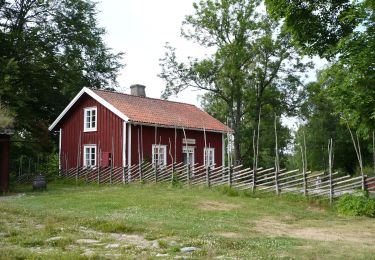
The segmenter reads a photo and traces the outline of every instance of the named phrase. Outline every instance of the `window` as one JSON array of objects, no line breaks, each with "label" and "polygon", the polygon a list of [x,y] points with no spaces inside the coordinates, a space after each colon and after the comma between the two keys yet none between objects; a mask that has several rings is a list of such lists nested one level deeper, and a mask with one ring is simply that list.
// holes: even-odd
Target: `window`
[{"label": "window", "polygon": [[152,161],[153,165],[157,164],[159,166],[166,165],[167,161],[166,163],[167,146],[165,145],[157,145],[153,144],[152,147]]},{"label": "window", "polygon": [[89,108],[85,108],[84,111],[84,130],[85,132],[96,131],[97,129],[97,108],[95,107],[91,107]]},{"label": "window", "polygon": [[215,163],[215,155],[214,148],[204,148],[204,165],[207,166],[213,167]]},{"label": "window", "polygon": [[183,160],[184,164],[188,164],[188,163],[193,166],[195,162],[195,158],[194,147],[189,147],[183,146]]},{"label": "window", "polygon": [[84,166],[87,167],[95,167],[96,165],[96,145],[84,145]]}]

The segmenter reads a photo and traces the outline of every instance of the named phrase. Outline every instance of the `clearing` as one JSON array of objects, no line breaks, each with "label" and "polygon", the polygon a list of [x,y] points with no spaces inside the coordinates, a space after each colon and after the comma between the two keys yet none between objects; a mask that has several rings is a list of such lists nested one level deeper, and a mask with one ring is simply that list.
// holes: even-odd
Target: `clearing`
[{"label": "clearing", "polygon": [[164,184],[135,184],[123,186],[115,186],[77,185],[56,182],[49,185],[47,192],[32,192],[23,186],[21,194],[0,197],[0,259],[26,258],[31,259],[74,259],[79,258],[124,259],[186,259],[250,259],[288,258],[309,259],[372,259],[375,254],[375,220],[363,217],[342,217],[325,205],[307,201],[301,197],[288,195],[279,197],[253,194],[239,194],[239,196],[228,196],[223,189],[208,189],[200,187],[187,187],[179,188]]}]

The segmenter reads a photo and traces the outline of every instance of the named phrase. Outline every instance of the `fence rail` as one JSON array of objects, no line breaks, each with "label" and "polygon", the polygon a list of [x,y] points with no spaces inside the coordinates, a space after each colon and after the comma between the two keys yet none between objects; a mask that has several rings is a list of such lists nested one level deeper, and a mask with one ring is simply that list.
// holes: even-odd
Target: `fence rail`
[{"label": "fence rail", "polygon": [[[145,163],[122,167],[97,167],[93,168],[79,167],[63,170],[59,173],[61,178],[76,181],[83,181],[87,183],[108,184],[125,184],[135,182],[179,182],[185,185],[201,185],[209,187],[226,186],[232,187],[236,189],[278,194],[285,193],[299,193],[311,197],[322,196],[332,200],[344,194],[353,192],[357,189],[361,189],[363,185],[367,191],[375,193],[375,177],[351,177],[350,175],[340,176],[338,172],[330,174],[322,172],[318,172],[302,171],[297,169],[292,170],[269,168],[258,168],[255,172],[252,168],[247,168],[241,165],[220,167],[208,167],[201,165],[186,165],[182,163],[177,163],[164,166],[155,166],[148,162],[143,162]],[[17,176],[16,182],[21,183],[32,183],[34,176],[33,174],[28,173]]]},{"label": "fence rail", "polygon": [[[173,182],[177,181],[186,185],[204,185],[208,187],[229,186],[239,190],[249,190],[267,193],[298,193],[313,197],[318,196],[324,196],[332,200],[344,194],[353,192],[354,190],[362,188],[363,180],[361,176],[357,177],[341,176],[336,171],[330,175],[323,172],[313,172],[308,171],[304,172],[297,169],[288,171],[285,169],[275,170],[275,168],[260,168],[256,169],[255,174],[253,169],[243,167],[242,165],[226,167],[208,167],[196,165],[185,165],[181,163],[155,167],[153,164],[145,163],[122,167],[105,167],[87,168],[81,167],[60,171],[60,176],[65,179],[80,180],[90,183],[105,184],[123,184],[135,182]],[[365,188],[370,192],[375,192],[375,177],[369,177],[365,176]]]}]

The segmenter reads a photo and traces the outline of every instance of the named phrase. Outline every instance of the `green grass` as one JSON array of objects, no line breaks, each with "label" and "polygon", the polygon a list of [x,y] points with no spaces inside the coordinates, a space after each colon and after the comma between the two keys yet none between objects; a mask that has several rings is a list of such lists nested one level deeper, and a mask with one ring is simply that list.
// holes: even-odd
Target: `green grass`
[{"label": "green grass", "polygon": [[[290,195],[280,196],[245,193],[227,188],[211,189],[196,187],[175,187],[159,184],[136,184],[121,186],[76,185],[59,182],[49,184],[47,192],[31,192],[29,187],[19,187],[18,190],[24,192],[25,196],[0,197],[0,259],[57,259],[99,258],[154,259],[158,253],[165,254],[171,259],[177,256],[186,256],[190,258],[213,258],[268,259],[273,258],[340,259],[345,258],[372,259],[375,254],[375,224],[373,219],[362,217],[346,217],[340,216],[323,202],[311,201],[300,196]],[[123,234],[132,234],[150,244],[142,248],[121,238]],[[186,246],[194,246],[200,249],[192,253],[181,253],[180,249]],[[96,239],[98,243],[88,244],[78,243],[77,239]],[[115,248],[108,248],[108,244],[117,244]],[[150,245],[156,242],[160,245],[156,248]]]}]

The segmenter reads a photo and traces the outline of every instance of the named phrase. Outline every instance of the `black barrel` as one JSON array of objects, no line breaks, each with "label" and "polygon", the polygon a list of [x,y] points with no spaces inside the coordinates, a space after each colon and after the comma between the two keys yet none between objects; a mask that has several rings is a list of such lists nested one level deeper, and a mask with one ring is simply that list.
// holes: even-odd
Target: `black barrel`
[{"label": "black barrel", "polygon": [[46,190],[47,186],[47,182],[45,176],[41,174],[40,174],[36,176],[35,177],[33,181],[33,189],[34,191],[39,190]]}]

